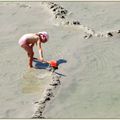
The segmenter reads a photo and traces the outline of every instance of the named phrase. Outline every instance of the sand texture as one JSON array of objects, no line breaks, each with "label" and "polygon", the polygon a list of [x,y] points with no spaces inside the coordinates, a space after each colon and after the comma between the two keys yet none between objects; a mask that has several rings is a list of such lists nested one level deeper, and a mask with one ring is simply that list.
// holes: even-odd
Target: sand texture
[{"label": "sand texture", "polygon": [[[0,52],[1,50],[0,59],[0,108],[0,118],[120,118],[120,84],[120,16],[119,12],[120,6],[120,2],[0,2],[0,20],[1,24],[0,35]],[[27,57],[24,51],[18,44],[18,40],[24,33],[34,33],[40,31],[47,31],[50,37],[49,42],[43,45],[44,55],[46,60],[57,60],[59,69],[52,73],[49,69],[49,65],[41,63],[34,59],[34,66],[38,69],[27,69]],[[37,47],[34,48],[35,53],[35,57],[38,57]]]}]

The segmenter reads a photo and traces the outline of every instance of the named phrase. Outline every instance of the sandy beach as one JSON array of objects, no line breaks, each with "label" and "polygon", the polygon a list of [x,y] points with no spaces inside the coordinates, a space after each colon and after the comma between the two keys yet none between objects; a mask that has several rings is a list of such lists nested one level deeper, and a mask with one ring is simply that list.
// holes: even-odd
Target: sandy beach
[{"label": "sandy beach", "polygon": [[[74,2],[69,2],[0,2],[0,20],[1,24],[0,35],[0,52],[1,50],[0,59],[0,99],[0,118],[58,118],[96,118],[120,118],[120,112],[119,114],[120,104],[120,61],[120,17],[119,12],[120,6],[120,2]],[[22,34],[39,32],[40,31],[47,31],[49,34],[49,41],[43,45],[45,60],[56,60],[59,64],[59,69],[53,73],[48,70],[49,66],[34,60],[34,65],[38,69],[27,69],[27,57],[25,51],[18,46],[18,41]],[[38,57],[38,51],[36,45],[34,48],[35,53],[35,57]]]}]

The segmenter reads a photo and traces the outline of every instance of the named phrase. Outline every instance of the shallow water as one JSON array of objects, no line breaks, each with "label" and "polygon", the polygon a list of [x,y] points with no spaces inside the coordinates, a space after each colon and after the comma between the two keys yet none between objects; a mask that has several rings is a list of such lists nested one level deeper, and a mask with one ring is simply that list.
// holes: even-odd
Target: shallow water
[{"label": "shallow water", "polygon": [[[119,92],[120,74],[119,76],[120,68],[120,42],[119,37],[107,38],[93,38],[86,40],[83,38],[85,34],[81,32],[81,30],[68,26],[56,26],[52,20],[53,16],[51,18],[51,12],[46,9],[41,8],[40,4],[31,2],[30,4],[24,3],[20,3],[16,4],[8,3],[1,5],[1,41],[0,48],[1,52],[0,57],[0,68],[1,66],[0,75],[1,79],[0,92],[1,97],[0,100],[0,107],[2,108],[0,112],[0,118],[31,118],[33,111],[33,103],[39,100],[42,94],[42,92],[49,82],[51,75],[48,71],[43,68],[44,70],[40,69],[28,71],[25,69],[27,62],[26,54],[16,45],[20,36],[25,33],[30,32],[36,32],[40,31],[45,30],[49,31],[50,39],[47,44],[43,45],[46,59],[50,60],[54,59],[60,61],[61,59],[66,61],[66,63],[60,64],[57,72],[62,75],[61,80],[61,86],[56,93],[55,97],[50,103],[47,107],[45,113],[44,111],[44,116],[48,118],[120,118],[119,108],[120,110],[120,96]],[[70,19],[80,20],[81,24],[89,27],[99,31],[104,31],[119,28],[119,6],[118,2],[106,4],[97,2],[94,5],[92,1],[89,6],[88,2],[77,4],[80,2],[58,2],[71,12]]]},{"label": "shallow water", "polygon": [[[119,94],[120,86],[119,87],[120,79],[120,61],[119,63],[120,57],[120,44],[119,37],[116,37],[111,39],[94,38],[80,42],[78,43],[82,44],[78,49],[76,45],[74,49],[75,50],[77,49],[77,55],[74,54],[74,60],[69,60],[67,64],[69,66],[64,79],[63,77],[63,82],[61,88],[58,93],[55,100],[50,103],[50,104],[44,113],[47,118],[119,118],[120,116],[119,112],[120,106],[119,108],[120,102],[120,92]],[[72,57],[72,53],[76,52],[76,51],[73,51],[69,53]],[[79,62],[75,62],[75,60],[77,61]]]},{"label": "shallow water", "polygon": [[49,72],[44,69],[38,69],[34,71],[29,71],[27,68],[27,58],[26,54],[22,48],[18,45],[18,41],[21,36],[26,33],[31,32],[37,32],[45,30],[45,28],[49,27],[50,23],[49,20],[45,21],[43,21],[51,16],[45,9],[42,8],[39,1],[38,3],[34,2],[1,2],[0,5],[0,21],[1,25],[0,36],[0,52],[1,50],[0,59],[0,84],[1,82],[0,89],[0,109],[1,107],[0,114],[0,118],[31,118],[33,113],[34,103],[35,102],[40,99],[43,89],[44,89],[51,78]]},{"label": "shallow water", "polygon": [[34,69],[29,71],[24,74],[22,80],[21,78],[22,84],[22,91],[24,94],[31,93],[41,93],[45,90],[42,88],[45,88],[46,84],[47,86],[49,82],[51,77],[51,73],[44,70],[36,70]]},{"label": "shallow water", "polygon": [[[120,57],[120,44],[119,35],[111,38],[100,38],[94,37],[87,40],[83,39],[82,35],[75,33],[77,34],[70,34],[62,39],[66,42],[65,47],[63,55],[67,62],[64,66],[61,66],[62,72],[67,75],[62,79],[62,85],[57,93],[56,98],[52,101],[50,103],[45,110],[44,115],[47,118],[104,118],[120,118],[120,112],[119,114],[120,104],[120,92],[119,94],[120,88],[119,84],[120,82],[120,61],[119,63]],[[75,2],[58,2],[71,12],[69,17],[74,20],[79,19],[82,24],[100,32],[103,32],[120,29],[118,23],[120,18],[118,14],[116,14],[120,6],[119,2],[108,2],[108,4],[105,2],[90,2]],[[76,28],[67,27],[72,31],[74,32]]]}]

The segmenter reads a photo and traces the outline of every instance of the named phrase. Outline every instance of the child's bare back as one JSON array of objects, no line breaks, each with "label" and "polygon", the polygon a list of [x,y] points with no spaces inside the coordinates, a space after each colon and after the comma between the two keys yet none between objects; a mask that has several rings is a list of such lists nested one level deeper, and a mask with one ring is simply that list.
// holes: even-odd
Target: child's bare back
[{"label": "child's bare back", "polygon": [[22,36],[19,40],[20,47],[21,46],[25,44],[32,44],[36,43],[39,39],[39,36],[35,34],[31,33],[30,34],[26,34]]}]

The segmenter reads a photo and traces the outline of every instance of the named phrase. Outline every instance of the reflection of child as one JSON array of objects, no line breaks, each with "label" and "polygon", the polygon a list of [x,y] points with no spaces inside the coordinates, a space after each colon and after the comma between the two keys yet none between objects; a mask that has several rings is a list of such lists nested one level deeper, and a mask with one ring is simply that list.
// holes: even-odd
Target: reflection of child
[{"label": "reflection of child", "polygon": [[31,33],[23,35],[19,40],[18,44],[19,42],[19,44],[27,53],[29,61],[29,66],[30,68],[34,66],[32,66],[33,58],[34,54],[33,49],[34,44],[36,44],[38,46],[39,56],[39,60],[43,62],[48,62],[44,60],[43,55],[43,51],[41,45],[41,43],[46,43],[48,41],[48,37],[49,37],[47,33],[48,32],[40,32],[38,33]]}]

